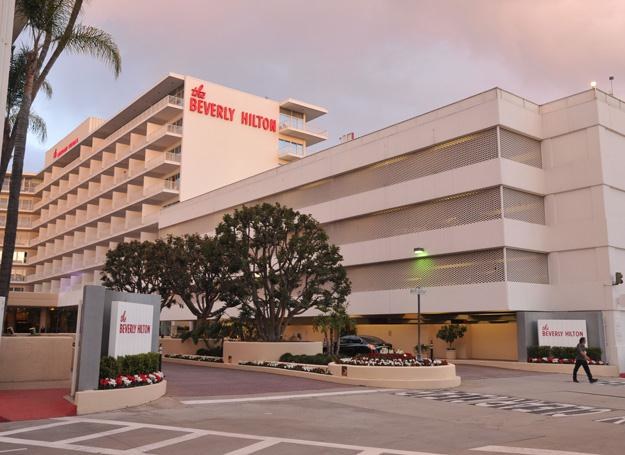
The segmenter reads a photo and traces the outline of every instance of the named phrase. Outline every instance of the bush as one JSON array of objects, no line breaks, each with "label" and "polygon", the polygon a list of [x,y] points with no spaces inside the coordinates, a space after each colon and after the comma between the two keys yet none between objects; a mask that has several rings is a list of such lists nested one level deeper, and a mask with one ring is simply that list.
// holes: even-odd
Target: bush
[{"label": "bush", "polygon": [[551,347],[547,346],[530,346],[528,347],[527,348],[527,354],[529,358],[535,358],[550,357],[550,353]]},{"label": "bush", "polygon": [[597,360],[595,361],[601,360],[602,354],[602,349],[598,347],[589,347],[587,351],[588,356],[593,360]]},{"label": "bush", "polygon": [[324,365],[328,364],[334,360],[332,356],[324,354],[308,355],[294,355],[290,353],[286,353],[281,356],[279,360],[282,362],[300,363],[305,364]]},{"label": "bush", "polygon": [[449,325],[443,325],[439,330],[436,336],[440,339],[444,341],[448,344],[448,349],[454,349],[453,344],[457,339],[462,338],[467,330],[467,326],[459,324],[451,324]]},{"label": "bush", "polygon": [[[575,359],[577,354],[576,347],[542,346],[529,346],[527,349],[527,354],[529,358],[541,358],[545,357],[549,358],[568,359]],[[598,347],[589,347],[587,351],[588,356],[593,360],[601,360],[602,350]]]},{"label": "bush", "polygon": [[103,357],[100,362],[100,378],[114,378],[120,375],[124,375],[147,374],[159,371],[160,361],[160,353],[146,353],[133,355],[123,356],[117,358],[109,357]]},{"label": "bush", "polygon": [[208,356],[217,357],[223,357],[223,349],[222,345],[217,347],[209,348],[200,348],[196,351],[196,355]]}]

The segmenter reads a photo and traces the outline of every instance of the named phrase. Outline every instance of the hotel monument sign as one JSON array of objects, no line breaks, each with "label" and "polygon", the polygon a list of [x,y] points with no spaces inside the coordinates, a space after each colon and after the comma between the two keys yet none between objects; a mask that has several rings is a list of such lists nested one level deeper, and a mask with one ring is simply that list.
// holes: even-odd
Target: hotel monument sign
[{"label": "hotel monument sign", "polygon": [[121,301],[113,301],[111,304],[111,313],[108,354],[113,357],[144,353],[150,352],[152,347],[154,307],[150,305],[139,304]]}]

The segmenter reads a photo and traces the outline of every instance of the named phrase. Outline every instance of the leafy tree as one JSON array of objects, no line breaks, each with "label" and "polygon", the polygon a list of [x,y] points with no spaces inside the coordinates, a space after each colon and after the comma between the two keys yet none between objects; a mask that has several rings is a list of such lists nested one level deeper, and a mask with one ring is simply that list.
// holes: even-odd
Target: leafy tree
[{"label": "leafy tree", "polygon": [[354,324],[347,312],[347,305],[340,304],[333,305],[326,313],[316,316],[313,320],[313,329],[318,332],[323,333],[324,337],[324,343],[327,348],[327,354],[335,357],[339,355],[340,347],[340,338],[345,331],[352,331],[354,328]]},{"label": "leafy tree", "polygon": [[220,245],[214,238],[193,234],[180,237],[170,237],[166,240],[172,251],[172,256],[167,265],[167,276],[173,290],[192,313],[196,316],[199,326],[209,319],[219,319],[227,309],[235,306],[237,302],[229,301],[222,297],[224,289],[227,284],[225,278],[227,274]]},{"label": "leafy tree", "polygon": [[161,239],[154,242],[146,241],[142,242],[136,241],[119,243],[116,248],[108,251],[106,256],[106,260],[102,275],[102,282],[105,287],[117,291],[148,294],[158,293],[161,297],[161,308],[170,307],[175,303],[175,292],[169,279],[167,279],[169,262],[172,257],[169,244]]},{"label": "leafy tree", "polygon": [[[0,265],[0,296],[8,297],[8,292],[16,235],[19,202],[27,137],[31,115],[31,108],[39,91],[45,88],[45,81],[53,66],[64,51],[89,54],[102,60],[111,66],[116,77],[121,72],[121,58],[118,49],[110,35],[96,28],[78,23],[78,17],[83,5],[83,0],[17,0],[16,9],[26,20],[24,31],[26,35],[23,47],[20,52],[24,54],[23,79],[23,87],[20,93],[20,103],[8,134],[7,148],[3,147],[2,153],[8,154],[0,158],[0,164],[13,158],[2,258]],[[0,186],[5,175],[0,166]],[[5,128],[8,123],[5,118]]]},{"label": "leafy tree", "polygon": [[226,267],[229,273],[229,282],[226,297],[252,315],[258,337],[265,341],[279,341],[289,323],[294,317],[314,308],[326,313],[333,305],[340,305],[344,303],[351,289],[338,247],[329,243],[327,235],[314,218],[278,204],[272,205],[264,203],[253,207],[244,207],[226,215],[216,230],[216,236],[221,246]]},{"label": "leafy tree", "polygon": [[456,324],[452,324],[448,325],[443,325],[439,330],[436,337],[444,341],[448,344],[448,349],[454,349],[453,345],[456,340],[463,337],[468,328],[464,325]]}]

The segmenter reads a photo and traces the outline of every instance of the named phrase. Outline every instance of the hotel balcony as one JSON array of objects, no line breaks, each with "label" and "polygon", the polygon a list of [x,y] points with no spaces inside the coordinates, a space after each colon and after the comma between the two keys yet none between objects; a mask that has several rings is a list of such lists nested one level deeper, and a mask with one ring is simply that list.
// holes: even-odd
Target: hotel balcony
[{"label": "hotel balcony", "polygon": [[[145,134],[146,122],[161,123],[168,122],[182,111],[183,105],[183,98],[168,95],[163,98],[133,118],[125,119],[134,114],[135,110],[128,108],[95,132],[106,131],[110,124],[123,123],[123,126],[107,135],[102,141],[93,147],[93,151],[83,158],[77,159],[72,163],[68,153],[57,160],[58,165],[65,166],[52,175],[48,176],[35,188],[35,192],[39,193],[66,176],[74,170],[88,162],[116,143],[123,140],[133,134]],[[174,129],[165,130],[166,133],[182,134],[182,128],[171,125]],[[62,160],[69,160],[66,164]]]},{"label": "hotel balcony", "polygon": [[285,141],[280,141],[280,147],[278,153],[279,159],[286,161],[294,161],[305,157],[305,147],[301,144]]},{"label": "hotel balcony", "polygon": [[328,139],[327,131],[319,130],[312,128],[303,121],[301,119],[291,118],[284,122],[282,118],[279,127],[279,134],[304,140],[307,146],[313,145],[320,142]]}]

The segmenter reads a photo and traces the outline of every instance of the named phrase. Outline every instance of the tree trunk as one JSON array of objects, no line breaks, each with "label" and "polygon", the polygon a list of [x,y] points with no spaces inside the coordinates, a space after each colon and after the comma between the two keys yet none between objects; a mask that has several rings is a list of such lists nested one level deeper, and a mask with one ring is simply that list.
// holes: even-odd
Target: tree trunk
[{"label": "tree trunk", "polygon": [[8,302],[9,287],[14,253],[19,211],[19,199],[21,187],[29,117],[31,105],[31,100],[30,96],[26,95],[32,88],[32,79],[26,83],[23,104],[18,116],[15,134],[15,145],[13,157],[12,172],[9,190],[9,196],[2,255],[0,266],[0,296],[4,296]]},{"label": "tree trunk", "polygon": [[0,156],[0,189],[3,184],[5,179],[8,166],[12,153],[12,143],[10,140],[10,128],[8,118],[5,118],[4,124],[2,150]]}]

